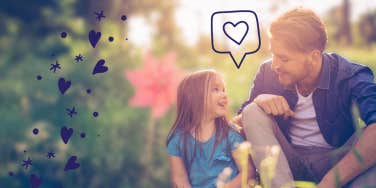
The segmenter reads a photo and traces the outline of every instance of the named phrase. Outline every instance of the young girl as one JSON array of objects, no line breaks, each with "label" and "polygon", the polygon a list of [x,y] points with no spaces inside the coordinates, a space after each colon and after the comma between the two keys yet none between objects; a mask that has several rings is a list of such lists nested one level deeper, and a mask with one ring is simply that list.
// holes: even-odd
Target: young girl
[{"label": "young girl", "polygon": [[232,169],[232,173],[225,187],[241,187],[241,175],[238,166],[233,157],[233,152],[238,144],[245,140],[235,131],[230,128],[226,119],[227,106],[228,102],[223,80],[219,74],[212,70],[206,70],[193,73],[183,79],[178,88],[177,99],[177,116],[167,138],[167,152],[169,156],[173,187],[184,188],[198,187],[203,188],[216,187],[216,182],[218,176],[224,168],[229,167]]}]

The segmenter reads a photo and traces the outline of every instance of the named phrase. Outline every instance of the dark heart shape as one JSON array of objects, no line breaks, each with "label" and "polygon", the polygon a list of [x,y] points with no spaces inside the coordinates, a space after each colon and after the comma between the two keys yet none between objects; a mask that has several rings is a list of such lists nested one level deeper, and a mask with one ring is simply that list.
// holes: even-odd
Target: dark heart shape
[{"label": "dark heart shape", "polygon": [[67,144],[72,135],[74,131],[73,128],[69,128],[68,130],[68,128],[64,126],[61,130],[60,134],[62,139],[65,144]]},{"label": "dark heart shape", "polygon": [[[246,36],[248,32],[249,28],[248,24],[244,21],[240,21],[235,24],[231,22],[226,22],[223,26],[223,30],[226,36],[234,42],[239,45],[240,45]],[[242,35],[234,35],[234,32],[240,32],[238,31],[242,32],[237,34],[242,34]],[[239,36],[240,36],[242,37],[240,38]],[[242,29],[244,30],[241,30]]]},{"label": "dark heart shape", "polygon": [[98,73],[104,73],[108,71],[108,67],[103,65],[106,63],[105,62],[105,60],[101,59],[100,59],[95,66],[92,73],[94,75]]},{"label": "dark heart shape", "polygon": [[95,48],[101,37],[101,32],[96,32],[95,30],[91,30],[89,33],[88,37],[89,37],[90,44],[91,44],[93,48]]},{"label": "dark heart shape", "polygon": [[42,179],[38,177],[34,174],[32,174],[29,179],[30,183],[32,188],[38,188],[42,183]]},{"label": "dark heart shape", "polygon": [[71,156],[68,160],[65,166],[64,171],[72,170],[76,169],[80,167],[80,164],[76,162],[77,160],[77,156]]},{"label": "dark heart shape", "polygon": [[62,95],[63,93],[63,96],[65,92],[69,89],[71,85],[71,81],[67,81],[63,78],[60,78],[58,81],[58,87]]}]

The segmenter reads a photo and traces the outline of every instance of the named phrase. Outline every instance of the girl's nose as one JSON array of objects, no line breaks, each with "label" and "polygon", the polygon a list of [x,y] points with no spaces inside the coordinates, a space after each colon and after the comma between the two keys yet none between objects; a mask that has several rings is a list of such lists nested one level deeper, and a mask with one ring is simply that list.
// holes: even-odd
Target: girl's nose
[{"label": "girl's nose", "polygon": [[221,94],[221,96],[227,98],[227,93],[224,91],[222,91]]}]

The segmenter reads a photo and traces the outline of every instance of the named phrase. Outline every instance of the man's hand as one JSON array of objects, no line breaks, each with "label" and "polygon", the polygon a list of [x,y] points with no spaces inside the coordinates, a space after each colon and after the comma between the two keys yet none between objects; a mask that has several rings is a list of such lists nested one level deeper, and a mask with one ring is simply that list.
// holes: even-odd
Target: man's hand
[{"label": "man's hand", "polygon": [[268,94],[261,94],[256,97],[253,102],[255,103],[265,111],[266,113],[274,116],[283,115],[286,120],[289,116],[293,116],[295,114],[294,113],[290,108],[286,100],[283,96]]}]

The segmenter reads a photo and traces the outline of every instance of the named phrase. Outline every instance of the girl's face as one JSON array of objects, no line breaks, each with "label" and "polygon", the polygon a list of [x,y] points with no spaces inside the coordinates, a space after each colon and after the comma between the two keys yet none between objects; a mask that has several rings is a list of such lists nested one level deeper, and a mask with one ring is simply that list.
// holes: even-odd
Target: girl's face
[{"label": "girl's face", "polygon": [[218,117],[225,116],[227,111],[227,107],[228,103],[227,96],[225,88],[223,79],[218,75],[216,75],[209,83],[207,98],[207,114],[209,118],[213,118],[213,119]]}]

